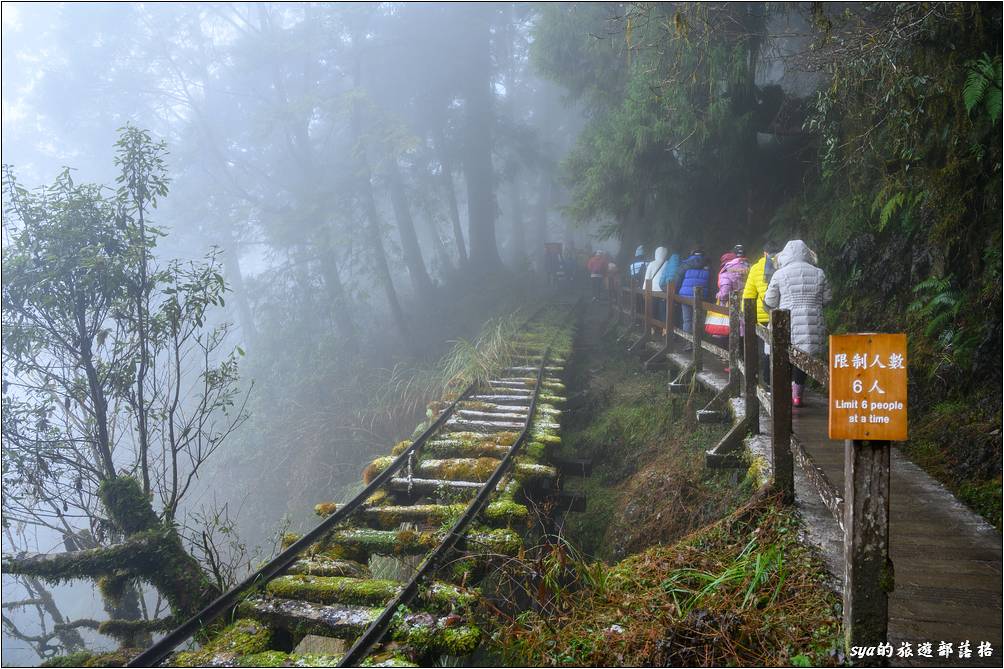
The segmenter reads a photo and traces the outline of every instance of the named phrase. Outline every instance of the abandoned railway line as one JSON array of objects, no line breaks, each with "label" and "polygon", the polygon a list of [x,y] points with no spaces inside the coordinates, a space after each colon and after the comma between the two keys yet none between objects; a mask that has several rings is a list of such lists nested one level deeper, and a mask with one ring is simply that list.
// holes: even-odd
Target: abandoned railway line
[{"label": "abandoned railway line", "polygon": [[[471,654],[480,644],[482,634],[473,616],[481,594],[476,586],[492,555],[516,556],[523,548],[522,531],[532,524],[531,507],[557,508],[561,485],[559,468],[547,462],[549,446],[559,442],[564,363],[571,350],[571,307],[549,305],[530,318],[515,338],[506,361],[485,379],[429,405],[427,424],[420,425],[411,439],[397,443],[390,456],[375,459],[363,472],[365,488],[346,503],[321,502],[314,511],[325,519],[303,536],[285,535],[282,553],[137,657],[127,666],[271,666],[291,664],[413,666],[439,656]],[[306,653],[295,650],[307,636],[334,637],[342,652]],[[176,650],[195,637],[199,647]],[[390,572],[394,578],[374,578],[376,571]]]}]

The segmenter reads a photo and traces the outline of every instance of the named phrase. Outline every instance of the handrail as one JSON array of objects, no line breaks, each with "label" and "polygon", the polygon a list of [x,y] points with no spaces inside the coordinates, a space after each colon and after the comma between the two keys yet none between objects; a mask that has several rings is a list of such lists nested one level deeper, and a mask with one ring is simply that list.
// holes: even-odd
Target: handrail
[{"label": "handrail", "polygon": [[729,308],[726,306],[720,305],[716,303],[706,302],[702,302],[702,308],[709,312],[717,313],[718,314],[728,316],[729,314]]},{"label": "handrail", "polygon": [[827,363],[820,359],[794,346],[789,346],[789,358],[792,364],[796,366],[819,383],[826,389],[829,385],[829,368]]}]

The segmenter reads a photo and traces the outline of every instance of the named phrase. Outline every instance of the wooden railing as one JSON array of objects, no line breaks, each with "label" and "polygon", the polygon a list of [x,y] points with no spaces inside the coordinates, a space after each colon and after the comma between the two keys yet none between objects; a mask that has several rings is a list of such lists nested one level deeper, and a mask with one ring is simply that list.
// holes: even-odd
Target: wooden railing
[{"label": "wooden railing", "polygon": [[[656,341],[659,350],[643,361],[647,370],[666,360],[678,339],[691,343],[691,357],[670,385],[670,392],[687,390],[704,365],[704,352],[728,362],[729,382],[708,406],[723,406],[734,397],[742,398],[743,416],[708,455],[709,467],[739,466],[742,460],[736,456],[747,435],[761,434],[761,412],[770,420],[772,483],[786,504],[795,499],[794,466],[796,460],[813,488],[837,522],[844,536],[843,615],[847,645],[872,645],[886,641],[888,622],[888,594],[893,589],[892,564],[888,556],[889,516],[889,442],[845,441],[845,487],[841,492],[813,460],[792,428],[791,367],[799,368],[828,392],[829,363],[791,345],[790,312],[779,309],[771,310],[769,325],[758,324],[756,301],[731,294],[728,307],[704,301],[702,288],[697,287],[693,298],[676,295],[671,284],[665,291],[653,291],[649,281],[642,287],[617,287],[609,302],[615,323],[641,329],[641,337],[631,345],[631,351],[646,351],[650,342]],[[704,334],[707,313],[728,314],[730,325],[728,348],[716,344]],[[694,307],[690,332],[676,327],[674,312],[677,304]],[[760,355],[765,349],[770,376],[769,389],[760,383]],[[661,300],[666,306],[661,319],[652,314]]]}]

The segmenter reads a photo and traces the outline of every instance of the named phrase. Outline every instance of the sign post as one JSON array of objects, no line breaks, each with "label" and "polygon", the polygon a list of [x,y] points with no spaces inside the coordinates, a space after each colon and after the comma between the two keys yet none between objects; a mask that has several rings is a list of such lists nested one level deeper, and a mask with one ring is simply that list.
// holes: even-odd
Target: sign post
[{"label": "sign post", "polygon": [[853,334],[830,336],[829,438],[845,440],[844,568],[843,615],[847,651],[853,646],[879,645],[886,642],[888,629],[888,596],[894,587],[893,565],[889,558],[890,442],[907,439],[907,343],[905,334]]}]

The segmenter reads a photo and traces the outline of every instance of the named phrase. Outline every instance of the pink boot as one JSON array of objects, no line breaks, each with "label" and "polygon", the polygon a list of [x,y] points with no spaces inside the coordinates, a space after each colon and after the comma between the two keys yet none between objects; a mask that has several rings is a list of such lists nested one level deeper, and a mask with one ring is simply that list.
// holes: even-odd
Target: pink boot
[{"label": "pink boot", "polygon": [[800,384],[792,383],[792,403],[794,407],[801,407],[803,403],[802,398],[804,388],[804,384]]}]

